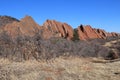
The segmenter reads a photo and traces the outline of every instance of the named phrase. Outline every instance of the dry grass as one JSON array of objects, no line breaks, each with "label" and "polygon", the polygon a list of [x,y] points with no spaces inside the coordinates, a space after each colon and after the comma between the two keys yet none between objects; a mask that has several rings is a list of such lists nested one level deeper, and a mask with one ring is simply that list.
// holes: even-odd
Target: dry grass
[{"label": "dry grass", "polygon": [[105,43],[104,46],[109,47],[110,47],[114,44],[118,42],[120,42],[120,38],[119,40],[116,40],[108,42]]},{"label": "dry grass", "polygon": [[120,76],[120,70],[119,65],[120,67],[120,61],[118,62],[108,63],[102,64],[104,63],[95,63],[91,62],[91,58],[75,58],[71,57],[73,58],[62,59],[64,58],[57,58],[53,63],[52,61],[48,62],[38,62],[34,60],[22,62],[13,62],[6,59],[0,59],[0,80],[119,80]]}]

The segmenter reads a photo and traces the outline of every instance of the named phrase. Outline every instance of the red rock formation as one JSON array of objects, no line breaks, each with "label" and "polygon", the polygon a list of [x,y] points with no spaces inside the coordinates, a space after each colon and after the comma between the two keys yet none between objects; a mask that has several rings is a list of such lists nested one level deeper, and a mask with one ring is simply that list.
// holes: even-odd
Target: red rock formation
[{"label": "red rock formation", "polygon": [[[45,32],[44,33],[45,38],[54,37],[52,36],[59,37],[63,37],[68,39],[72,39],[73,35],[73,30],[71,26],[65,23],[61,23],[54,20],[48,20],[43,24],[43,28]],[[46,33],[47,33],[47,34],[46,35]]]},{"label": "red rock formation", "polygon": [[114,32],[110,33],[106,32],[105,30],[99,29],[94,29],[90,26],[89,25],[85,26],[82,25],[78,27],[78,31],[79,39],[81,40],[85,40],[99,38],[106,39],[108,37],[115,36],[119,36],[119,34]]},{"label": "red rock formation", "polygon": [[48,39],[52,37],[63,37],[67,39],[71,40],[73,36],[73,30],[71,26],[65,23],[61,23],[54,20],[48,20],[44,23],[42,27],[37,24],[36,23],[30,16],[27,16],[25,17],[18,22],[14,21],[14,22],[7,24],[3,27],[2,27],[4,31],[5,31],[10,35],[13,37],[17,37],[15,36],[19,35],[34,36],[34,34],[38,32],[40,29],[42,32],[43,38]]},{"label": "red rock formation", "polygon": [[[65,23],[58,22],[54,20],[48,20],[44,23],[42,27],[37,24],[30,16],[26,16],[26,17],[20,20],[20,21],[13,18],[7,21],[4,25],[4,27],[3,24],[2,25],[3,27],[1,27],[0,28],[0,32],[1,34],[2,30],[7,32],[7,33],[13,37],[17,37],[15,36],[19,35],[34,36],[37,32],[41,30],[43,32],[41,33],[44,39],[48,39],[52,37],[62,37],[67,39],[70,40],[75,37],[73,35],[74,32],[71,26]],[[79,26],[77,30],[78,34],[80,40],[86,40],[90,39],[101,38],[106,39],[106,37],[115,36],[120,36],[120,34],[114,33],[115,32],[109,33],[106,32],[106,31],[99,29],[94,29],[90,26],[88,25],[84,26],[82,25],[80,26]],[[4,21],[3,18],[1,18],[3,21],[1,22],[5,22],[6,18],[5,16]]]},{"label": "red rock formation", "polygon": [[10,16],[0,16],[0,27],[4,26],[9,23],[16,22],[14,21],[19,22],[19,20]]},{"label": "red rock formation", "polygon": [[99,29],[95,29],[103,39],[107,39],[105,38],[113,36],[116,37],[114,36],[119,36],[119,34],[118,33],[112,32],[111,33],[104,31],[106,30]]},{"label": "red rock formation", "polygon": [[107,39],[105,38],[109,35],[108,34],[105,30],[99,29],[93,29],[102,37],[100,38]]},{"label": "red rock formation", "polygon": [[18,35],[26,35],[33,36],[40,28],[41,27],[37,24],[35,22],[30,16],[26,16],[26,17],[20,20],[20,22],[16,22],[16,21],[12,23],[10,23],[4,26],[3,29],[5,31],[10,35],[13,37],[14,37]]},{"label": "red rock formation", "polygon": [[101,36],[90,26],[89,25],[85,26],[82,25],[78,27],[78,31],[79,39],[82,40],[93,39],[97,38],[101,38]]},{"label": "red rock formation", "polygon": [[118,33],[112,32],[111,35],[114,36],[119,36],[119,34]]}]

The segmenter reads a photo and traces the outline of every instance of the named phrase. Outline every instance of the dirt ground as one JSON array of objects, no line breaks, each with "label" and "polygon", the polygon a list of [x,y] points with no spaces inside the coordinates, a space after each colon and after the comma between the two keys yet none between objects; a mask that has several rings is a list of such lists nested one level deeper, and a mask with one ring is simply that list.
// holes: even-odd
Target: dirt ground
[{"label": "dirt ground", "polygon": [[29,61],[21,62],[13,62],[6,59],[0,59],[0,80],[120,80],[120,61],[109,63],[98,63],[91,60],[93,59],[89,58],[75,58],[71,57],[73,58],[62,59],[64,58],[58,58],[52,62],[53,61],[45,62],[38,62],[33,60]]}]

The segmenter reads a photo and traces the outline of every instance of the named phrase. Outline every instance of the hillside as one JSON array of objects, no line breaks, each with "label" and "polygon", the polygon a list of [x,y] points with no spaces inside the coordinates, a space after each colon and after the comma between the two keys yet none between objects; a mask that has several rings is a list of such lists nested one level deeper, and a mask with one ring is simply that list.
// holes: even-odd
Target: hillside
[{"label": "hillside", "polygon": [[114,32],[110,33],[105,31],[106,30],[92,28],[92,26],[88,25],[81,25],[77,27],[79,28],[73,29],[69,24],[52,20],[47,20],[42,24],[44,25],[38,25],[31,16],[26,16],[20,20],[18,20],[14,18],[6,16],[1,16],[0,19],[0,73],[0,80],[119,80],[120,76],[119,65],[120,67],[120,34]]},{"label": "hillside", "polygon": [[[86,58],[75,56],[68,56],[70,57],[63,55],[65,56],[61,56],[54,59],[53,58],[47,61],[43,60],[38,61],[34,60],[21,61],[17,62],[9,59],[10,58],[0,58],[0,80],[119,80],[120,78],[120,68],[119,70],[120,63],[120,59],[110,60],[105,60],[101,58],[94,57],[86,57]],[[114,47],[114,49],[118,49],[119,51],[120,45],[120,39],[116,40],[114,40],[105,42],[103,46],[110,47]],[[86,50],[89,49],[87,46]],[[115,44],[116,48],[114,46]],[[30,45],[29,47],[31,47]],[[83,45],[83,42],[82,43]],[[120,53],[119,54],[120,56]]]},{"label": "hillside", "polygon": [[10,16],[0,16],[0,27],[3,26],[7,25],[6,24],[14,22],[14,21],[19,22],[19,20]]},{"label": "hillside", "polygon": [[32,36],[30,37],[34,36],[34,35],[39,33],[42,37],[42,38],[47,39],[49,39],[53,37],[60,37],[64,38],[68,40],[75,40],[77,39],[82,40],[97,39],[97,38],[106,39],[108,37],[115,37],[119,36],[119,34],[114,32],[110,33],[105,31],[106,30],[99,29],[95,29],[93,28],[89,25],[81,25],[77,27],[79,28],[73,29],[69,24],[60,22],[53,20],[46,20],[43,24],[42,26],[38,25],[31,16],[26,16],[20,20],[18,20],[15,18],[7,16],[0,16],[0,26],[2,26],[2,29],[0,29],[0,33],[2,31],[7,33],[8,34],[12,37],[14,38],[18,36],[18,35],[27,36]]}]

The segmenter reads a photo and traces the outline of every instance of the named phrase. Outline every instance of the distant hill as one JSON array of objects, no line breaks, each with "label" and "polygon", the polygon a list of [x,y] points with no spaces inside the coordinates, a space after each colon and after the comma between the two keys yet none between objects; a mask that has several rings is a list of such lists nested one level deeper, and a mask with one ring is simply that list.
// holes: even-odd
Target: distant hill
[{"label": "distant hill", "polygon": [[[31,16],[26,16],[20,20],[7,16],[1,16],[0,18],[1,23],[0,32],[0,57],[7,58],[17,61],[27,60],[32,59],[41,60],[45,59],[46,61],[51,59],[55,57],[65,56],[67,57],[71,56],[86,57],[101,57],[105,59],[116,59],[120,57],[120,55],[119,51],[120,47],[118,39],[120,39],[120,34],[118,33],[113,32],[111,33],[104,31],[106,30],[99,29],[95,29],[91,27],[93,26],[87,25],[81,25],[77,27],[79,28],[73,29],[69,24],[61,22],[54,20],[46,20],[41,26],[37,24]],[[111,41],[113,40],[117,40],[117,44],[116,42],[113,46],[108,47],[104,46],[105,42]],[[112,44],[111,42],[110,46]]]},{"label": "distant hill", "polygon": [[31,16],[26,16],[20,20],[17,19],[9,16],[0,16],[0,26],[3,26],[0,30],[3,31],[7,32],[10,36],[15,37],[18,35],[29,36],[33,36],[39,32],[43,32],[41,34],[44,39],[48,39],[52,37],[60,37],[70,40],[84,40],[95,39],[99,38],[106,39],[108,37],[116,37],[120,35],[120,34],[114,32],[110,33],[105,31],[106,30],[99,29],[95,29],[91,27],[93,26],[87,25],[81,25],[77,27],[79,28],[73,29],[69,24],[56,21],[57,20],[46,20],[42,26],[38,25]]},{"label": "distant hill", "polygon": [[19,20],[10,16],[0,16],[0,27],[3,26],[4,26],[9,23],[13,23],[11,22],[15,21],[19,22]]}]

